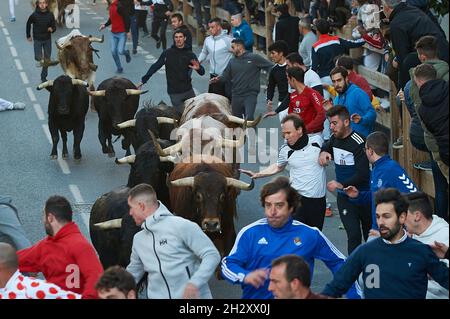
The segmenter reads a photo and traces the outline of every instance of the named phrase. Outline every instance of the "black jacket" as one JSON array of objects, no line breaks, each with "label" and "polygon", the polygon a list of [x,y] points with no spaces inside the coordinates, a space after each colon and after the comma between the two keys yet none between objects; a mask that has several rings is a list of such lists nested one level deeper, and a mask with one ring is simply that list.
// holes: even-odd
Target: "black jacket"
[{"label": "black jacket", "polygon": [[295,17],[288,14],[284,14],[279,17],[275,29],[275,41],[282,40],[286,41],[289,49],[289,53],[298,51],[299,41],[299,26],[298,28],[299,18]]},{"label": "black jacket", "polygon": [[423,104],[419,108],[419,115],[426,127],[435,138],[438,145],[440,157],[445,164],[449,166],[449,87],[447,82],[440,79],[429,81],[422,86],[419,91],[419,94]]},{"label": "black jacket", "polygon": [[389,18],[390,22],[390,32],[393,48],[400,64],[404,60],[408,53],[415,52],[415,44],[422,36],[429,35],[435,36],[437,38],[439,58],[449,63],[449,44],[445,37],[445,35],[427,15],[421,10],[415,7],[406,4],[402,2],[395,7]]},{"label": "black jacket", "polygon": [[38,8],[36,8],[35,12],[30,15],[26,24],[26,36],[28,39],[31,35],[30,30],[31,32],[31,25],[33,25],[33,39],[36,40],[43,41],[51,39],[51,33],[47,31],[50,26],[54,33],[56,29],[56,25],[53,13],[52,13],[47,10],[43,12]]},{"label": "black jacket", "polygon": [[[180,49],[173,45],[172,47],[164,51],[156,62],[151,66],[146,74],[141,79],[142,83],[146,83],[152,75],[160,69],[164,64],[167,82],[167,90],[168,94],[178,94],[187,92],[192,89],[191,78],[192,69],[188,66],[191,64],[191,60],[198,60],[196,55],[189,49],[185,47]],[[201,75],[205,75],[205,69],[200,64],[200,69],[196,72]]]}]

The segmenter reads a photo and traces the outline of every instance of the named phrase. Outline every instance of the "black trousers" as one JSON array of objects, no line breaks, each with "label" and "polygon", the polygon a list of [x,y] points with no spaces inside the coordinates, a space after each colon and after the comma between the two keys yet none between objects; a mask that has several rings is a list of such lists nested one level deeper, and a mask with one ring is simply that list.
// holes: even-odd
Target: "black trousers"
[{"label": "black trousers", "polygon": [[351,202],[347,196],[342,194],[338,193],[337,199],[337,203],[341,220],[343,224],[347,234],[348,240],[348,255],[350,255],[353,250],[362,243],[361,237],[363,237],[365,242],[367,240],[369,231],[371,227],[372,222],[371,213],[371,206],[370,204],[362,206]]},{"label": "black trousers", "polygon": [[137,16],[137,23],[138,29],[141,28],[145,34],[149,34],[146,21],[148,13],[147,10],[136,10],[135,12]]},{"label": "black trousers", "polygon": [[[214,83],[210,83],[208,87],[208,93],[213,93],[221,95],[227,97],[225,87],[225,83],[221,81]],[[210,79],[217,76],[218,75],[212,74],[210,74]]]},{"label": "black trousers", "polygon": [[[167,46],[166,31],[168,23],[168,21],[167,17],[163,17],[155,16],[153,18],[152,25],[152,29],[151,34],[153,38],[158,39],[161,41],[163,50],[165,50]],[[159,37],[158,34],[158,30],[159,32]]]},{"label": "black trousers", "polygon": [[301,195],[300,205],[297,209],[293,215],[293,218],[307,225],[312,227],[316,227],[320,230],[322,230],[324,222],[326,205],[326,197],[318,198],[308,198]]}]

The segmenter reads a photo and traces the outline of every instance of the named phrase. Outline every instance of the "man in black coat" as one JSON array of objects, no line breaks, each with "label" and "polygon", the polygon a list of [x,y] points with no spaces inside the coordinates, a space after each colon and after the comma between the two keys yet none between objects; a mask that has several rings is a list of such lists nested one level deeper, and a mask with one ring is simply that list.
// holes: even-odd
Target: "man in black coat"
[{"label": "man in black coat", "polygon": [[422,103],[418,110],[419,115],[427,129],[431,132],[436,140],[439,150],[439,155],[440,159],[435,159],[444,176],[449,181],[448,169],[449,167],[449,107],[449,90],[448,83],[441,79],[436,79],[437,73],[434,67],[429,64],[421,64],[414,69],[414,80],[419,89],[419,93]]},{"label": "man in black coat", "polygon": [[289,53],[298,52],[299,38],[300,35],[298,26],[299,22],[299,18],[289,15],[289,9],[286,3],[276,6],[275,10],[278,14],[278,20],[275,26],[275,33],[274,41],[278,41],[283,40],[288,44]]},{"label": "man in black coat", "polygon": [[394,52],[396,53],[396,59],[400,67],[398,85],[398,89],[403,88],[410,78],[408,72],[410,68],[420,64],[415,51],[415,44],[422,36],[429,35],[436,37],[438,45],[439,58],[449,63],[449,44],[443,31],[421,10],[415,7],[408,5],[400,0],[382,0],[383,10],[390,23],[390,35]]}]

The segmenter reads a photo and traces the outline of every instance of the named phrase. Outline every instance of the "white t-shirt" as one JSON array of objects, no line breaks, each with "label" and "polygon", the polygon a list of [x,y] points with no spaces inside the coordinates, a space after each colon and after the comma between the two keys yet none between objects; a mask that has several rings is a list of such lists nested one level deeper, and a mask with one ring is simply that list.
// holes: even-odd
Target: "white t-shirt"
[{"label": "white t-shirt", "polygon": [[[321,198],[325,196],[326,192],[326,175],[324,167],[320,166],[318,162],[320,151],[320,146],[316,146],[310,141],[305,147],[299,150],[292,150],[287,143],[283,144],[280,148],[277,163],[278,166],[285,166],[289,163],[290,171],[290,178],[292,187],[298,191],[300,195],[310,198]],[[288,157],[290,151],[294,152]]]},{"label": "white t-shirt", "polygon": [[[304,84],[309,87],[312,88],[316,86],[322,85],[322,83],[321,79],[316,72],[311,69],[309,69],[305,72],[304,79]],[[289,86],[288,89],[289,93],[291,93],[295,90]]]}]

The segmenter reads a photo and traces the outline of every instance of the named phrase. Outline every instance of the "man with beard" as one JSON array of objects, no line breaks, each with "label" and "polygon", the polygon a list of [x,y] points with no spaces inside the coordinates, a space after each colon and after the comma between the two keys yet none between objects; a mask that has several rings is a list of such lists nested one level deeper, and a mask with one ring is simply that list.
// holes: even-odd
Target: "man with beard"
[{"label": "man with beard", "polygon": [[327,285],[322,294],[335,297],[340,297],[362,273],[365,299],[424,299],[426,295],[429,275],[444,288],[449,289],[449,274],[448,267],[438,259],[429,246],[409,237],[403,227],[407,218],[408,202],[406,198],[401,195],[399,191],[393,188],[379,190],[375,195],[376,207],[376,217],[381,237],[360,246],[349,256],[346,262],[334,275],[333,281]]},{"label": "man with beard", "polygon": [[354,84],[349,82],[347,70],[344,67],[338,66],[331,71],[330,76],[334,87],[338,94],[333,101],[334,105],[344,105],[348,110],[350,114],[351,124],[352,129],[365,137],[369,135],[373,131],[373,127],[376,119],[376,113],[366,92]]},{"label": "man with beard", "polygon": [[93,247],[81,233],[78,227],[72,220],[72,211],[70,203],[63,196],[52,196],[46,201],[43,214],[43,222],[48,236],[31,247],[18,251],[17,253],[19,260],[19,271],[24,272],[38,273],[42,272],[46,280],[66,290],[81,294],[83,298],[97,298],[97,292],[95,288],[96,283],[103,272],[103,268],[99,260]]}]

